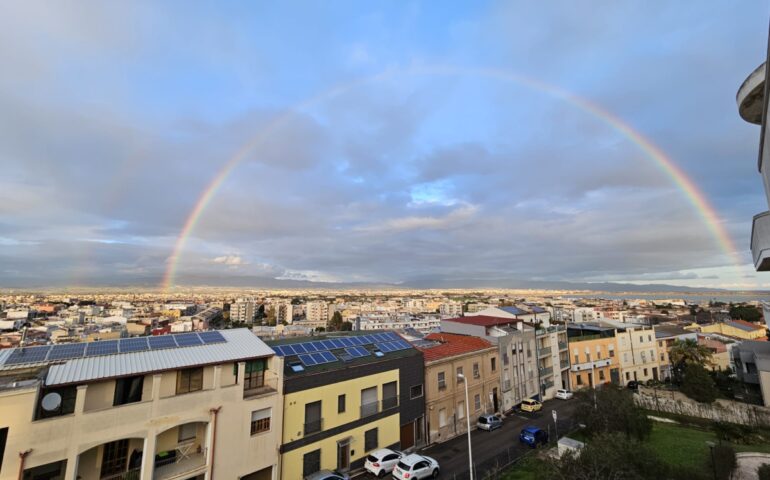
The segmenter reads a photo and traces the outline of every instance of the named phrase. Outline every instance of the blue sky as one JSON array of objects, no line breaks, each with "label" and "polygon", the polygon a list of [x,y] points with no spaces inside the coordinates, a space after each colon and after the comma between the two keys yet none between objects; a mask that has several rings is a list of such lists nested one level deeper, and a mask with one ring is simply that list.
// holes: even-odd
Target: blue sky
[{"label": "blue sky", "polygon": [[[278,4],[159,2],[10,2],[0,5],[0,191],[0,286],[153,285],[159,283],[182,225],[207,184],[242,146],[270,129],[221,187],[195,228],[180,259],[178,284],[249,285],[280,279],[389,282],[429,286],[544,280],[653,282],[733,288],[768,288],[770,281],[752,271],[748,249],[751,216],[767,208],[755,164],[759,130],[738,118],[734,95],[741,82],[766,56],[768,6],[761,1],[742,2],[740,10],[722,2],[441,2],[282,2]],[[558,98],[521,84],[479,75],[480,69],[504,70],[544,82],[586,98],[623,119],[665,151],[707,195],[738,248],[741,265],[734,267],[682,193],[633,143],[602,122]],[[438,67],[460,71],[461,75],[435,74]]]}]

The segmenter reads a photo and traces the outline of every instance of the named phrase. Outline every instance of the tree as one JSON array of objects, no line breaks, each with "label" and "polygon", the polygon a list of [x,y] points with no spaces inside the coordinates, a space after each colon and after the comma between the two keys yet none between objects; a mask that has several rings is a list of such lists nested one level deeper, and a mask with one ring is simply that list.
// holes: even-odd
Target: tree
[{"label": "tree", "polygon": [[271,326],[275,326],[276,324],[276,313],[275,308],[274,306],[270,306],[267,310],[266,319],[267,325]]},{"label": "tree", "polygon": [[740,305],[742,306],[735,306],[731,307],[729,312],[732,319],[741,319],[750,322],[759,322],[762,318],[762,313],[758,309],[753,306],[748,305],[746,306]]},{"label": "tree", "polygon": [[760,465],[757,470],[757,476],[759,480],[770,480],[770,464],[765,463],[765,464]]},{"label": "tree", "polygon": [[688,365],[712,365],[712,360],[713,352],[705,346],[698,344],[697,340],[688,339],[684,340],[676,340],[671,348],[669,355],[674,368],[674,376],[677,383],[681,383],[681,375]]},{"label": "tree", "polygon": [[345,321],[343,322],[342,322],[340,330],[343,331],[352,331],[353,324],[349,321]]},{"label": "tree", "polygon": [[580,392],[576,396],[577,404],[575,414],[578,422],[586,425],[585,430],[586,435],[590,437],[610,433],[620,433],[630,438],[644,440],[650,435],[652,428],[652,422],[642,410],[634,403],[632,394],[627,390],[609,386],[598,389]]},{"label": "tree", "polygon": [[712,378],[702,365],[694,364],[689,364],[684,369],[682,382],[680,388],[682,393],[692,399],[702,403],[713,403],[718,396],[719,392]]},{"label": "tree", "polygon": [[329,321],[327,327],[327,331],[338,331],[341,329],[343,321],[341,313],[337,311],[335,311],[332,317]]}]

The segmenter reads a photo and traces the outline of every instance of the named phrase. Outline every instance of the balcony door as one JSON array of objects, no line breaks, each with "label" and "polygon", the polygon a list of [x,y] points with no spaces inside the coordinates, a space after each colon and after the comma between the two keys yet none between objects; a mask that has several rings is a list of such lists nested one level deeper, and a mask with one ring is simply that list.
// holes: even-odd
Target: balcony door
[{"label": "balcony door", "polygon": [[349,470],[350,466],[350,439],[348,438],[337,442],[337,469],[340,471],[345,472]]},{"label": "balcony door", "polygon": [[304,429],[305,435],[317,432],[321,430],[321,401],[316,401],[305,405],[305,424]]},{"label": "balcony door", "polygon": [[128,458],[128,438],[104,444],[104,447],[100,474],[100,478],[104,478],[125,472]]}]

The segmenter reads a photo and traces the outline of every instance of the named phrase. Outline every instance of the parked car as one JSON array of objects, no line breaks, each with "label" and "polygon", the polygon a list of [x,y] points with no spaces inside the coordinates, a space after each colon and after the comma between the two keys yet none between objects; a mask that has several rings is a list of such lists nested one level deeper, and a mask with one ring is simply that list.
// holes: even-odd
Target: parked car
[{"label": "parked car", "polygon": [[519,437],[520,442],[526,444],[532,448],[536,448],[540,445],[546,445],[548,442],[548,433],[545,431],[534,426],[529,426],[521,430]]},{"label": "parked car", "polygon": [[481,430],[493,431],[498,428],[502,427],[502,419],[494,415],[487,414],[480,416],[477,422],[477,428]]},{"label": "parked car", "polygon": [[403,456],[403,453],[384,448],[370,453],[366,458],[364,466],[365,470],[379,477],[382,477],[389,473],[391,473],[398,462]]},{"label": "parked car", "polygon": [[532,399],[524,399],[520,405],[520,409],[525,412],[536,412],[542,409],[542,403],[536,400]]},{"label": "parked car", "polygon": [[555,396],[556,398],[566,400],[573,398],[574,394],[570,391],[565,389],[558,389]]},{"label": "parked car", "polygon": [[400,479],[418,480],[428,478],[436,478],[439,474],[439,465],[436,460],[426,456],[415,454],[411,454],[402,458],[397,464],[392,473],[393,478]]},{"label": "parked car", "polygon": [[639,382],[635,381],[632,380],[627,383],[627,388],[631,390],[637,391],[639,387]]},{"label": "parked car", "polygon": [[336,471],[322,470],[305,477],[305,480],[350,480],[349,475]]}]

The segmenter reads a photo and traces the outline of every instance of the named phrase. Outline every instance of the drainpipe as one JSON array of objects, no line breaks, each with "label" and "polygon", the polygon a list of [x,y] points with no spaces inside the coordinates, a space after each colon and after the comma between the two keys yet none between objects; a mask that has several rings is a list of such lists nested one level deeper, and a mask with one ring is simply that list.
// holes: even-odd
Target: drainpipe
[{"label": "drainpipe", "polygon": [[19,452],[20,462],[18,474],[18,480],[22,480],[23,478],[24,466],[26,457],[32,452],[32,448],[22,452]]},{"label": "drainpipe", "polygon": [[210,408],[209,413],[213,415],[212,422],[212,429],[211,452],[211,463],[209,467],[209,479],[213,480],[214,476],[215,450],[216,442],[216,438],[217,416],[222,407],[220,406],[215,408]]}]

